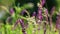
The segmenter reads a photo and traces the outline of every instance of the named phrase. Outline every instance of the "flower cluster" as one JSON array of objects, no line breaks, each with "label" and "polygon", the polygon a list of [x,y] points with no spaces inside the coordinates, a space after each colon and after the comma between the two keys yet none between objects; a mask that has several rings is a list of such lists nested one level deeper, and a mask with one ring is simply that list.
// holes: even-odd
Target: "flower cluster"
[{"label": "flower cluster", "polygon": [[[46,0],[40,0],[42,1],[38,4],[37,8],[38,6],[38,8],[37,12],[33,12],[32,16],[30,16],[29,12],[25,9],[23,9],[22,12],[21,10],[19,14],[16,10],[16,14],[14,11],[12,7],[10,10],[10,14],[13,15],[15,13],[15,16],[12,18],[16,18],[12,21],[16,21],[14,25],[15,28],[17,24],[20,23],[22,30],[23,34],[27,34],[26,31],[28,29],[29,27],[31,34],[34,28],[35,29],[34,34],[37,30],[37,29],[40,30],[41,28],[41,24],[44,31],[44,34],[46,34],[47,28],[46,26],[48,25],[50,27],[50,31],[53,27],[53,22],[52,18],[54,14],[55,8],[55,6],[53,6],[49,14],[47,7],[46,9],[44,6],[46,2]],[[60,28],[60,15],[57,16],[56,24],[56,28],[60,30],[59,26]],[[27,24],[26,25],[28,25],[27,29],[24,27],[26,27],[25,24],[25,22],[29,24]],[[23,13],[27,13],[28,16],[24,16],[25,14]],[[12,19],[10,18],[7,20],[10,21]],[[33,26],[34,26],[34,27],[33,28]],[[37,27],[38,28],[36,28],[36,27]]]}]

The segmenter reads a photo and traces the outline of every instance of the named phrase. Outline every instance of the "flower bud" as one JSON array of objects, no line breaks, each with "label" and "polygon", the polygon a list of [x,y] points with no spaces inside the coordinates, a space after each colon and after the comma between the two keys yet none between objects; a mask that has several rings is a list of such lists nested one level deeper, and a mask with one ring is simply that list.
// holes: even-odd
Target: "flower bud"
[{"label": "flower bud", "polygon": [[12,7],[10,10],[10,13],[11,15],[14,14],[14,11]]},{"label": "flower bud", "polygon": [[19,19],[20,25],[21,25],[23,34],[26,34],[24,22],[22,19]]},{"label": "flower bud", "polygon": [[56,23],[56,28],[60,30],[60,14],[58,14],[56,20],[57,18]]},{"label": "flower bud", "polygon": [[36,12],[33,12],[32,16],[36,16]]},{"label": "flower bud", "polygon": [[26,13],[26,10],[22,10],[21,15],[25,15],[23,14]]},{"label": "flower bud", "polygon": [[50,12],[51,17],[54,13],[55,7],[56,6],[53,6]]},{"label": "flower bud", "polygon": [[41,3],[42,7],[43,7],[46,1],[47,0],[41,0]]},{"label": "flower bud", "polygon": [[38,11],[37,18],[40,20],[42,20],[43,16],[42,18],[42,9],[39,9],[38,7]]}]

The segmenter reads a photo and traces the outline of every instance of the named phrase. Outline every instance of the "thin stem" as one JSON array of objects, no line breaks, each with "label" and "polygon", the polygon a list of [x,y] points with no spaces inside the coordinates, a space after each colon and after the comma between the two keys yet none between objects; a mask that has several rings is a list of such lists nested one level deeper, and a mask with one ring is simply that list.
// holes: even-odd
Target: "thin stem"
[{"label": "thin stem", "polygon": [[30,15],[28,11],[26,11],[27,14],[30,18]]},{"label": "thin stem", "polygon": [[59,34],[60,34],[60,30],[59,29]]},{"label": "thin stem", "polygon": [[50,15],[50,31],[52,27],[52,17]]},{"label": "thin stem", "polygon": [[44,34],[46,34],[46,23],[44,23]]},{"label": "thin stem", "polygon": [[7,10],[5,11],[9,13],[8,7],[7,9],[5,6],[0,6],[0,8],[1,8],[5,10]]}]

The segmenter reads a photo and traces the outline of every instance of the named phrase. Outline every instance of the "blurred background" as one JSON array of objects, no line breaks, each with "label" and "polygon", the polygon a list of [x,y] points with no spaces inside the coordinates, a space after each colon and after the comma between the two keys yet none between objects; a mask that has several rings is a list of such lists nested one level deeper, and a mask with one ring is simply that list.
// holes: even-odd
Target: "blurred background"
[{"label": "blurred background", "polygon": [[[14,24],[16,25],[15,23],[16,23],[16,19],[18,21],[17,19],[19,19],[19,16],[20,18],[22,17],[23,18],[27,20],[24,20],[24,22],[26,22],[26,23],[29,22],[29,20],[36,21],[32,19],[37,19],[37,18],[31,18],[33,12],[36,12],[37,13],[38,12],[38,9],[39,7],[36,5],[41,2],[41,0],[0,0],[0,28],[1,30],[0,30],[0,33],[2,32],[4,34],[10,33],[11,34],[12,31],[12,34],[13,34],[13,30],[12,30],[13,28],[12,28]],[[43,8],[47,8],[48,9],[48,12],[50,14],[52,7],[55,7],[55,12],[59,12],[60,11],[60,0],[46,0],[45,4],[44,5]],[[20,30],[20,32],[22,32],[22,29],[21,29],[22,27],[20,28],[20,26],[16,27],[16,30],[14,30],[14,34],[17,34],[16,32],[20,33],[18,31]],[[53,23],[56,23],[56,16],[58,15],[55,13],[51,19],[52,19]],[[23,15],[23,17],[22,17],[22,15],[20,14],[21,12],[22,11],[24,13],[24,11],[26,11],[26,13]],[[30,32],[29,28],[25,30],[27,30],[27,32]],[[35,28],[31,26],[31,27],[30,26],[31,24],[29,23],[30,25],[29,26],[30,28]],[[14,23],[12,25],[8,25],[12,23]],[[28,16],[24,16],[28,14]],[[6,23],[9,23],[9,24],[6,24]],[[47,31],[49,33],[50,31]],[[10,11],[12,11],[11,13]],[[27,9],[25,10],[25,9]],[[28,13],[28,12],[30,12]],[[31,29],[31,30],[33,30]],[[6,33],[6,32],[8,32]],[[53,9],[54,10],[54,9]],[[27,10],[27,11],[26,10]],[[27,13],[27,14],[26,14]],[[21,17],[20,16],[21,16]],[[26,19],[27,18],[27,19]],[[49,19],[49,18],[48,18]],[[34,25],[33,25],[34,26]],[[48,27],[49,28],[49,27]],[[31,34],[31,33],[30,34]]]}]

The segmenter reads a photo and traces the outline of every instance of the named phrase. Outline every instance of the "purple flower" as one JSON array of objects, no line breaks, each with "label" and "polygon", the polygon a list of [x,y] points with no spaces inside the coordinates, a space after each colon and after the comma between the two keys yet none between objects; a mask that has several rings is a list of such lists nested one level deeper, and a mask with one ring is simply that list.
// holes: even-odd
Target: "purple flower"
[{"label": "purple flower", "polygon": [[56,20],[57,18],[56,23],[56,28],[60,30],[60,14],[58,14]]},{"label": "purple flower", "polygon": [[24,21],[22,19],[18,19],[15,24],[14,27],[14,29],[19,22],[20,24],[21,25],[23,34],[26,34],[25,27]]},{"label": "purple flower", "polygon": [[49,18],[50,22],[50,29],[52,29],[52,16],[54,13],[55,7],[53,5],[53,9],[52,7]]},{"label": "purple flower", "polygon": [[45,14],[48,15],[48,9],[45,9]]},{"label": "purple flower", "polygon": [[41,5],[44,6],[44,5],[46,1],[47,0],[41,0]]},{"label": "purple flower", "polygon": [[36,12],[33,12],[32,16],[36,16]]},{"label": "purple flower", "polygon": [[22,9],[21,15],[25,15],[23,14],[26,13],[26,9],[24,9],[23,11]]},{"label": "purple flower", "polygon": [[10,14],[13,14],[14,12],[13,8],[10,9]]},{"label": "purple flower", "polygon": [[19,22],[19,21],[18,19],[14,25],[14,29],[16,27]]},{"label": "purple flower", "polygon": [[48,25],[48,10],[46,8],[44,12],[46,16],[45,17],[47,22],[46,22]]},{"label": "purple flower", "polygon": [[19,19],[20,25],[21,23],[22,28],[24,28],[24,21],[21,19]]},{"label": "purple flower", "polygon": [[11,24],[12,20],[11,16],[10,18],[9,16],[6,21],[7,22]]},{"label": "purple flower", "polygon": [[50,13],[51,16],[54,14],[55,6],[53,6]]},{"label": "purple flower", "polygon": [[22,19],[19,19],[20,25],[21,25],[23,34],[26,34],[24,22]]},{"label": "purple flower", "polygon": [[38,8],[38,12],[37,17],[40,21],[41,20],[43,19],[42,14],[42,9]]}]

